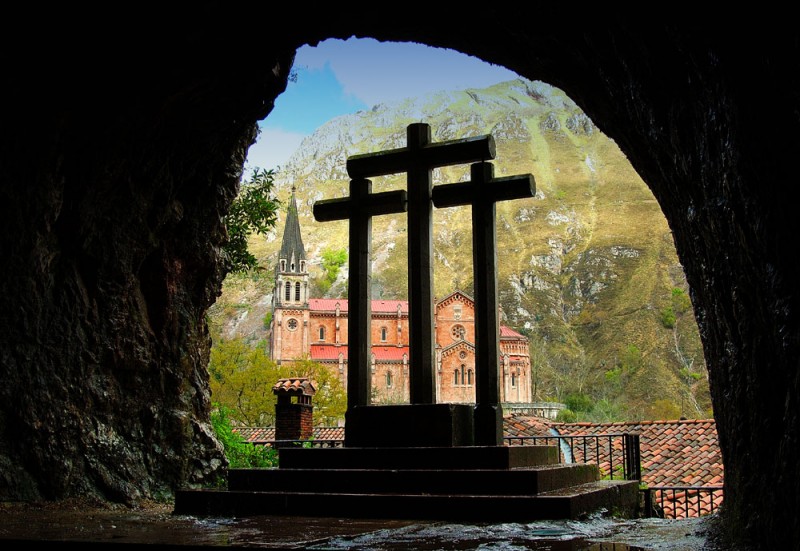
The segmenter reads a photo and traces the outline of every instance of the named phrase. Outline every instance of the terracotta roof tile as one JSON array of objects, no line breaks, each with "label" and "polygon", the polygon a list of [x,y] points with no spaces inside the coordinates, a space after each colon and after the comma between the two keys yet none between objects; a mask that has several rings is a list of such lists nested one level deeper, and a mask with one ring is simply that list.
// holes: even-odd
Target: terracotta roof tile
[{"label": "terracotta roof tile", "polygon": [[[547,436],[554,431],[562,435],[594,435],[628,433],[639,435],[641,456],[642,481],[651,487],[664,486],[718,486],[724,483],[724,472],[714,420],[653,421],[622,423],[558,423],[532,416],[515,415],[506,417],[505,436]],[[591,461],[599,457],[601,468],[607,473],[623,461],[621,437],[584,448],[576,444],[572,446],[575,459]],[[712,497],[715,507],[722,503],[722,490],[702,493],[700,499],[700,510],[709,510]],[[697,495],[691,494],[694,505],[689,507],[689,516],[697,516]],[[667,498],[664,508],[667,513],[671,512],[672,502]]]}]

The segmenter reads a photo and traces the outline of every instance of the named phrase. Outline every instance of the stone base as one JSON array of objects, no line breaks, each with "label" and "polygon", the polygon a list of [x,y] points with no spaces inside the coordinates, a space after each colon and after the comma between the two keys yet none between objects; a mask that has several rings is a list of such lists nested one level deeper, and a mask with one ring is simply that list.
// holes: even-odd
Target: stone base
[{"label": "stone base", "polygon": [[475,435],[474,406],[466,404],[400,404],[396,405],[384,405],[356,406],[346,412],[345,447],[438,447],[471,446],[475,444]]}]

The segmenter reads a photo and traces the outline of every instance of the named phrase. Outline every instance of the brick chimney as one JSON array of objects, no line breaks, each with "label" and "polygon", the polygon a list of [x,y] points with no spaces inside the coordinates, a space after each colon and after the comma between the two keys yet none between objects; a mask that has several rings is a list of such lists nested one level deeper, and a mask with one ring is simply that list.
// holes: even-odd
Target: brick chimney
[{"label": "brick chimney", "polygon": [[315,383],[306,377],[280,379],[273,387],[273,392],[277,397],[276,407],[275,434],[276,446],[280,446],[280,441],[309,440],[313,435],[313,412],[312,397],[316,392]]}]

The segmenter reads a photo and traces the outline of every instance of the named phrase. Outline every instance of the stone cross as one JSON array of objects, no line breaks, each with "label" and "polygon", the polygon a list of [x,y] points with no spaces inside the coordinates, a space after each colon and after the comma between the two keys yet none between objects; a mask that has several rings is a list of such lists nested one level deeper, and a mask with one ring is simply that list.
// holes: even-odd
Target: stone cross
[{"label": "stone cross", "polygon": [[406,208],[406,192],[402,190],[371,194],[372,184],[370,180],[361,178],[350,180],[350,198],[317,201],[312,208],[316,221],[327,221],[349,219],[348,339],[348,368],[347,391],[348,411],[357,406],[369,404],[371,381],[369,366],[371,362],[371,273],[370,269],[372,217],[376,215],[405,212]]},{"label": "stone cross", "polygon": [[494,178],[494,168],[491,163],[484,162],[471,165],[471,181],[437,186],[432,190],[432,202],[438,209],[471,204],[473,236],[473,265],[476,313],[476,381],[475,444],[487,446],[502,445],[502,411],[500,404],[498,373],[499,369],[499,329],[496,269],[497,265],[496,242],[496,202],[520,198],[533,197],[535,193],[535,184],[532,174],[502,178]]},{"label": "stone cross", "polygon": [[[347,170],[351,178],[362,178],[407,172],[408,214],[408,246],[410,361],[409,383],[411,404],[435,404],[435,391],[433,301],[432,190],[432,168],[494,159],[495,145],[491,135],[436,143],[431,143],[431,130],[428,124],[416,123],[407,126],[407,147],[375,153],[353,156],[347,159]],[[369,301],[371,297],[367,295],[355,295],[349,291],[350,301]],[[352,332],[348,338],[354,338]]]}]

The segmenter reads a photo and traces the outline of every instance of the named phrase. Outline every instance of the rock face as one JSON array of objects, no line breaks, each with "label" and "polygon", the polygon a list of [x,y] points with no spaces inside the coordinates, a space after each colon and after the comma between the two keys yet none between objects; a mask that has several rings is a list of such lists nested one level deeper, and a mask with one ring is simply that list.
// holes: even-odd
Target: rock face
[{"label": "rock face", "polygon": [[[561,88],[620,146],[657,198],[670,225],[689,284],[703,340],[726,475],[724,522],[732,542],[757,548],[789,548],[800,538],[798,438],[799,267],[793,249],[800,223],[786,187],[796,179],[798,44],[788,22],[770,22],[769,33],[757,37],[758,23],[685,29],[653,23],[640,27],[566,25],[575,14],[484,10],[478,35],[473,22],[453,20],[453,14],[400,15],[391,19],[361,13],[356,22],[339,7],[317,9],[317,29],[290,6],[284,20],[206,2],[186,6],[179,13],[129,14],[128,26],[85,28],[64,13],[37,14],[36,27],[3,37],[6,81],[0,117],[1,187],[0,359],[0,498],[29,500],[91,495],[122,502],[170,494],[176,487],[210,482],[225,469],[220,447],[210,435],[205,312],[218,293],[224,272],[218,254],[223,235],[220,219],[234,194],[245,152],[286,81],[294,48],[329,37],[370,36],[385,40],[412,40],[462,51]],[[250,33],[244,21],[269,21],[276,32]],[[33,36],[46,57],[26,57],[23,50]],[[787,116],[764,113],[765,102]]]}]

